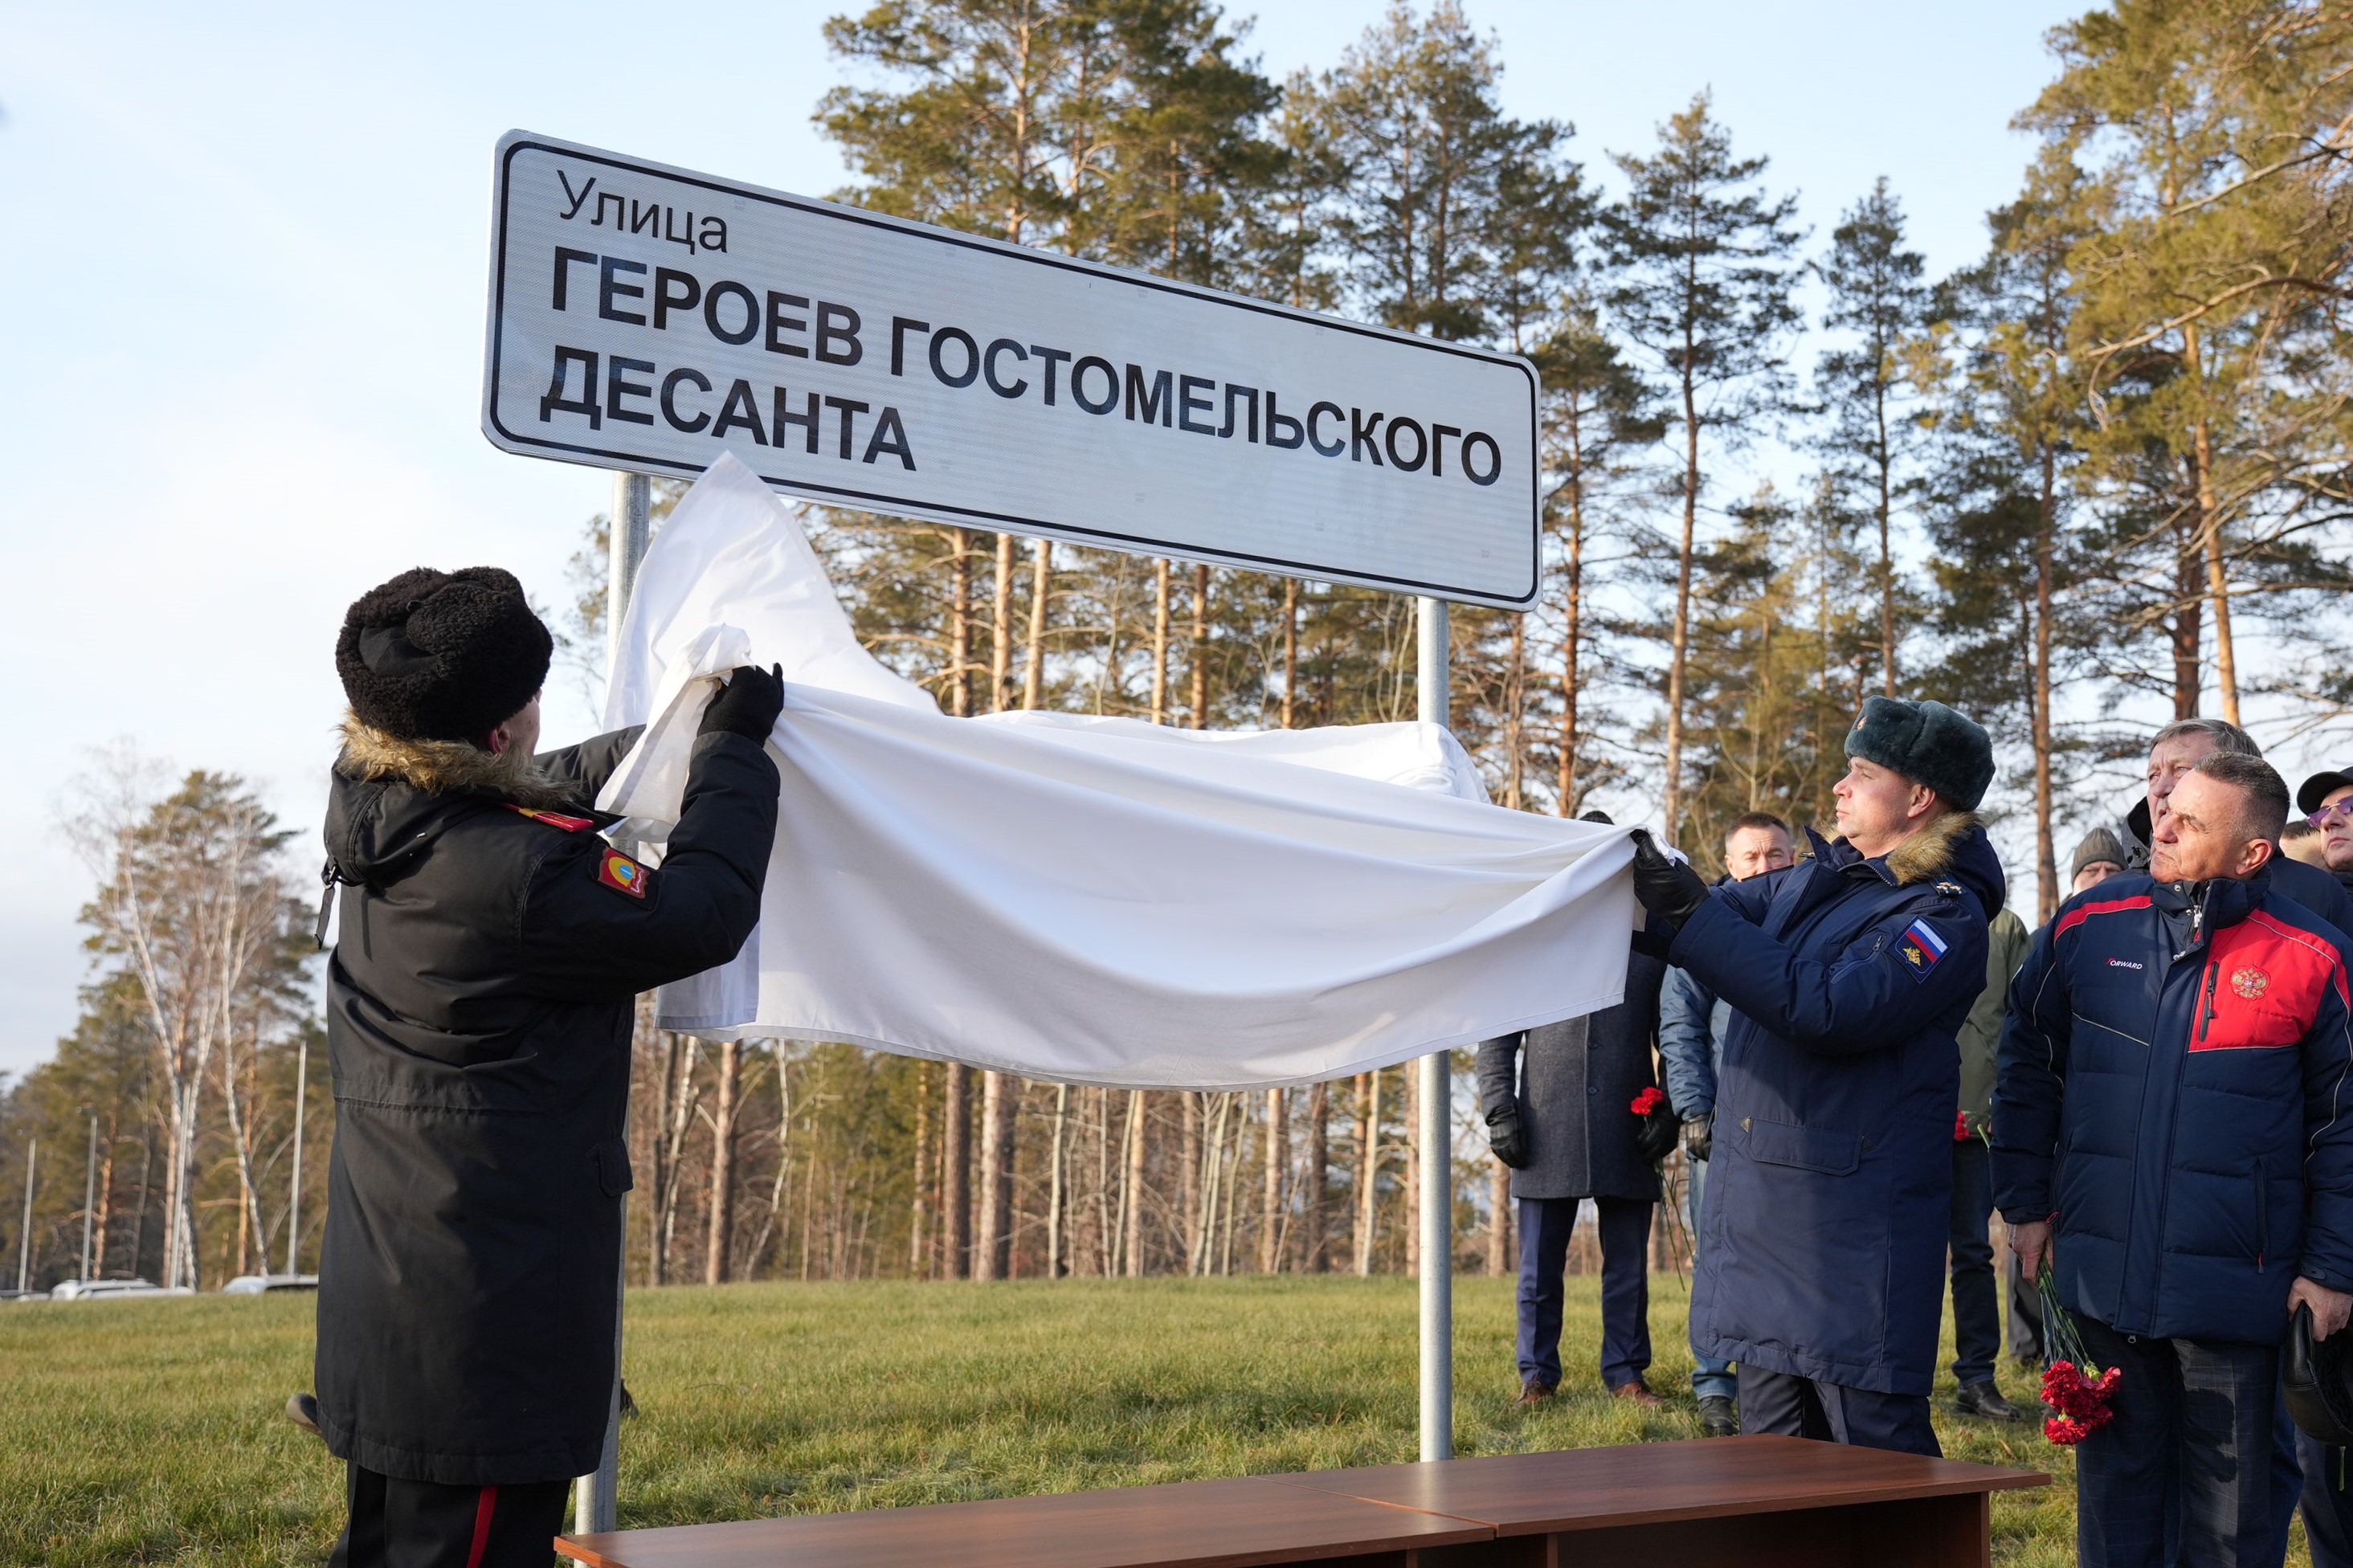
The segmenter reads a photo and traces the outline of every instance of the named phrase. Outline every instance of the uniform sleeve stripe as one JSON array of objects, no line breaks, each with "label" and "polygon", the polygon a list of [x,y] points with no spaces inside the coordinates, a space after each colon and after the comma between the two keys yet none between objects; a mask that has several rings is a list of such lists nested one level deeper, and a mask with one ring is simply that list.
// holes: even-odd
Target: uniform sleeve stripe
[{"label": "uniform sleeve stripe", "polygon": [[2079,906],[2062,916],[2052,932],[2053,942],[2094,915],[2121,912],[2153,907],[2153,899],[2147,893],[2117,900],[2094,902]]}]

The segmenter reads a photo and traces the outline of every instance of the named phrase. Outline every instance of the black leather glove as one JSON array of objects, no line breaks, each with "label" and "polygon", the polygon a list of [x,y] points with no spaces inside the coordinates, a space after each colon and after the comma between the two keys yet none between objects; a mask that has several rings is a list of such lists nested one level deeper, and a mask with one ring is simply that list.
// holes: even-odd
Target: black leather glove
[{"label": "black leather glove", "polygon": [[780,664],[766,671],[752,666],[739,667],[732,671],[726,684],[709,702],[700,721],[698,734],[732,732],[762,743],[768,739],[783,706],[783,687]]},{"label": "black leather glove", "polygon": [[1487,1112],[1485,1118],[1491,1149],[1501,1163],[1514,1169],[1525,1169],[1530,1158],[1516,1104],[1505,1104]]},{"label": "black leather glove", "polygon": [[1682,1142],[1686,1154],[1694,1160],[1705,1162],[1711,1158],[1712,1145],[1712,1112],[1685,1119],[1682,1124]]},{"label": "black leather glove", "polygon": [[1632,868],[1636,897],[1645,910],[1677,931],[1710,896],[1707,885],[1687,863],[1672,859],[1662,851],[1646,829],[1637,828],[1630,835],[1636,851]]},{"label": "black leather glove", "polygon": [[1680,1123],[1670,1107],[1663,1103],[1639,1119],[1636,1132],[1636,1144],[1639,1154],[1647,1163],[1655,1164],[1663,1160],[1674,1149]]}]

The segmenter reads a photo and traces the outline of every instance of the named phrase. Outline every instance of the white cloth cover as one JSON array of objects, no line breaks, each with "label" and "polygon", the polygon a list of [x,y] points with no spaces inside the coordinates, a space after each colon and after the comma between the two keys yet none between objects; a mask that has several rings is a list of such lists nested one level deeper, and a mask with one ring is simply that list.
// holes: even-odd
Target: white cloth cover
[{"label": "white cloth cover", "polygon": [[787,689],[771,746],[783,775],[779,826],[758,929],[734,963],[662,989],[657,1005],[662,1026],[709,1037],[836,1040],[1076,1084],[1228,1089],[1321,1081],[1607,1006],[1620,999],[1633,907],[1625,831],[1492,806],[1462,748],[1437,725],[1391,724],[1246,733],[1181,731],[1128,720],[1039,712],[957,720],[863,651],[795,518],[744,466],[724,457],[684,497],[647,553],[624,623],[607,703],[607,724],[649,723],[598,803],[632,819],[616,833],[659,845],[680,811],[688,751],[716,675],[741,663],[782,664]]}]

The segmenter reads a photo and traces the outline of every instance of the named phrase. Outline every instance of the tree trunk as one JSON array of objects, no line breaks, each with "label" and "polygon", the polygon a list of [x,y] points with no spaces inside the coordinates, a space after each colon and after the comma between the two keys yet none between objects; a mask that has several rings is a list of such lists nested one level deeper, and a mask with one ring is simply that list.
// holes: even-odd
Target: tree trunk
[{"label": "tree trunk", "polygon": [[[2214,629],[2218,685],[2225,720],[2234,724],[2240,723],[2240,703],[2230,611],[2222,521],[2213,481],[2213,454],[2211,422],[2200,409],[2192,422],[2192,464],[2205,569],[2205,587]],[[2183,327],[2185,363],[2193,380],[2194,395],[2203,397],[2202,338],[2198,323],[2193,321]]]},{"label": "tree trunk", "polygon": [[1329,1084],[1320,1081],[1311,1088],[1308,1103],[1309,1138],[1305,1190],[1300,1205],[1303,1228],[1300,1254],[1301,1268],[1303,1272],[1320,1272],[1328,1268],[1327,1240],[1327,1187],[1329,1176]]},{"label": "tree trunk", "polygon": [[733,1219],[734,1136],[741,1073],[741,1041],[732,1040],[719,1043],[716,1094],[712,1122],[712,1140],[707,1213],[704,1282],[712,1286],[731,1279],[731,1247]]},{"label": "tree trunk", "polygon": [[1562,673],[1563,716],[1557,760],[1556,814],[1564,818],[1575,815],[1577,805],[1577,763],[1580,742],[1578,701],[1580,677],[1583,542],[1581,429],[1573,397],[1569,403],[1567,427],[1570,438],[1569,523]]},{"label": "tree trunk", "polygon": [[2036,831],[2038,928],[2050,921],[2065,895],[2059,887],[2053,830],[2054,801],[2053,797],[2052,627],[2055,542],[2055,457],[2047,442],[2041,444],[2041,483],[2035,573],[2036,622],[2034,637],[2031,700]]},{"label": "tree trunk", "polygon": [[1285,730],[1295,726],[1295,696],[1297,681],[1299,580],[1294,577],[1285,579],[1283,648],[1284,681],[1281,724]]},{"label": "tree trunk", "polygon": [[1167,687],[1171,600],[1170,586],[1170,563],[1165,559],[1155,562],[1155,596],[1150,720],[1155,725],[1167,722]]},{"label": "tree trunk", "polygon": [[950,663],[951,712],[957,717],[972,714],[971,663],[971,532],[958,527],[950,531],[953,543]]},{"label": "tree trunk", "polygon": [[1895,630],[1891,532],[1891,468],[1886,432],[1884,376],[1874,369],[1874,407],[1878,442],[1874,450],[1878,484],[1876,517],[1880,553],[1880,616],[1883,696],[1896,696]]},{"label": "tree trunk", "polygon": [[972,1269],[971,1138],[971,1081],[973,1069],[960,1062],[947,1065],[943,1125],[942,1190],[943,1234],[945,1254],[943,1273],[950,1279],[969,1279]]},{"label": "tree trunk", "polygon": [[1416,1063],[1407,1063],[1400,1068],[1406,1149],[1406,1164],[1402,1191],[1402,1228],[1404,1232],[1405,1270],[1409,1277],[1419,1278],[1420,1268],[1420,1229],[1418,1214],[1418,1198],[1425,1152],[1419,1107],[1422,1089]]},{"label": "tree trunk", "polygon": [[1505,805],[1513,810],[1523,809],[1525,676],[1525,616],[1513,613],[1506,696],[1506,763]]},{"label": "tree trunk", "polygon": [[1377,1192],[1378,1167],[1378,1137],[1382,1075],[1377,1071],[1356,1076],[1356,1213],[1354,1237],[1356,1274],[1367,1277],[1372,1271],[1375,1225],[1377,1216]]},{"label": "tree trunk", "polygon": [[1148,1150],[1148,1126],[1145,1099],[1143,1090],[1133,1090],[1128,1097],[1125,1166],[1121,1204],[1124,1236],[1124,1267],[1126,1277],[1140,1278],[1145,1274],[1143,1211],[1144,1188]]},{"label": "tree trunk", "polygon": [[1182,1244],[1186,1266],[1189,1269],[1199,1250],[1203,1216],[1201,1208],[1203,1121],[1203,1095],[1191,1091],[1179,1091],[1180,1114],[1179,1172]]},{"label": "tree trunk", "polygon": [[1511,1251],[1513,1204],[1511,1194],[1511,1170],[1499,1160],[1492,1162],[1490,1203],[1491,1214],[1486,1244],[1485,1272],[1491,1277],[1505,1277],[1513,1272]]},{"label": "tree trunk", "polygon": [[[94,1224],[94,1249],[90,1279],[106,1278],[109,1232],[112,1217],[117,1131],[118,1124],[113,1115],[110,1115],[107,1120],[102,1158],[100,1162],[97,1207]],[[290,1226],[300,1219],[297,1215],[289,1217]],[[299,1234],[297,1243],[299,1258]]]},{"label": "tree trunk", "polygon": [[659,1279],[668,1280],[670,1248],[674,1246],[677,1214],[683,1185],[683,1155],[701,1097],[701,1088],[694,1081],[702,1043],[691,1037],[672,1036],[673,1088],[670,1097],[670,1124],[661,1131],[666,1142],[667,1185],[659,1195],[659,1223],[655,1245]]},{"label": "tree trunk", "polygon": [[2176,522],[2176,601],[2171,637],[2175,718],[2197,716],[2202,687],[2201,651],[2204,584],[2202,523],[2187,506]]},{"label": "tree trunk", "polygon": [[1665,839],[1672,844],[1676,840],[1682,800],[1682,762],[1683,743],[1683,716],[1693,581],[1697,494],[1699,486],[1698,436],[1691,353],[1686,346],[1682,388],[1686,443],[1676,597],[1671,634],[1671,658],[1668,689],[1662,812]]},{"label": "tree trunk", "polygon": [[1022,708],[1034,710],[1041,705],[1043,671],[1043,638],[1049,616],[1052,547],[1050,541],[1040,539],[1033,542],[1033,567],[1030,608],[1026,643]]},{"label": "tree trunk", "polygon": [[914,1140],[915,1152],[910,1219],[909,1278],[922,1279],[931,1275],[929,1247],[931,1239],[928,1225],[932,1183],[930,1166],[932,1145],[932,1083],[934,1075],[930,1064],[917,1065],[918,1096]]},{"label": "tree trunk", "polygon": [[1276,1089],[1266,1091],[1261,1226],[1259,1241],[1259,1267],[1261,1273],[1276,1273],[1282,1263],[1283,1222],[1287,1208],[1284,1192],[1288,1163],[1287,1090]]},{"label": "tree trunk", "polygon": [[1198,731],[1208,727],[1209,691],[1208,656],[1208,632],[1209,567],[1202,564],[1195,566],[1192,602],[1190,681],[1191,687],[1191,727]]},{"label": "tree trunk", "polygon": [[1063,1275],[1064,1215],[1067,1194],[1066,1150],[1070,1087],[1066,1084],[1056,1085],[1055,1102],[1050,1164],[1050,1187],[1047,1231],[1047,1278],[1057,1279]]},{"label": "tree trunk", "polygon": [[1018,1084],[1010,1075],[993,1071],[983,1072],[983,1110],[982,1185],[978,1274],[986,1279],[1002,1279],[1009,1277]]},{"label": "tree trunk", "polygon": [[992,653],[992,710],[1001,712],[1012,709],[1011,657],[1012,647],[1011,608],[1015,543],[1013,534],[1000,532],[997,536],[996,574],[993,586]]}]

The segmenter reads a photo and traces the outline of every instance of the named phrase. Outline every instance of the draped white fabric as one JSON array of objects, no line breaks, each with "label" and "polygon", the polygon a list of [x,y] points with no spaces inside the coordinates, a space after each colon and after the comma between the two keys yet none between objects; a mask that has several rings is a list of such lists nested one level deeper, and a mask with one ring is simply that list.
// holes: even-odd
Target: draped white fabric
[{"label": "draped white fabric", "polygon": [[1125,720],[1034,712],[958,720],[862,650],[793,515],[741,464],[724,458],[684,498],[648,552],[622,631],[606,720],[651,725],[598,803],[634,820],[619,831],[658,845],[679,813],[688,752],[715,673],[742,663],[783,664],[787,700],[770,743],[782,774],[779,826],[757,931],[734,963],[663,989],[657,1004],[663,1026],[709,1037],[839,1040],[1058,1081],[1131,1087],[1240,1089],[1324,1080],[1606,1006],[1620,999],[1633,907],[1625,831],[1492,806],[1459,744],[1436,725],[1392,724],[1247,733],[1181,731]]}]

